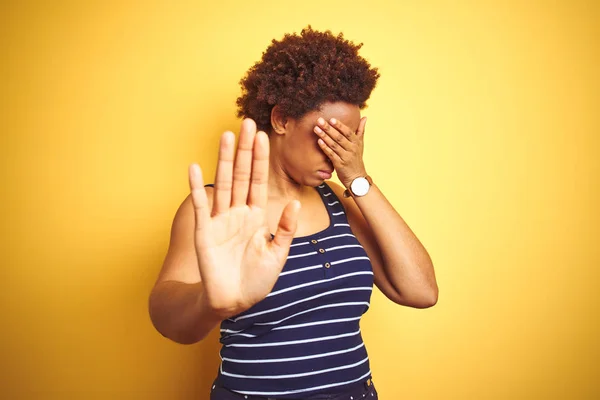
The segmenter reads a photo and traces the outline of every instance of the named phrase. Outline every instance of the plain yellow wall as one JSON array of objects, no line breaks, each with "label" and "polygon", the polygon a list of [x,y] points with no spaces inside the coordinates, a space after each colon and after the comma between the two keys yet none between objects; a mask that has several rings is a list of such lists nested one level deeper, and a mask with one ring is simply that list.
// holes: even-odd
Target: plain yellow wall
[{"label": "plain yellow wall", "polygon": [[5,2],[0,6],[1,253],[0,294],[2,302],[0,399],[205,399],[218,367],[217,332],[200,344],[182,347],[162,338],[150,325],[146,301],[165,254],[172,216],[187,192],[187,165],[197,160],[212,177],[218,136],[226,129],[238,129],[235,108],[239,80],[273,39],[311,24],[365,44],[362,52],[383,74],[364,114],[369,117],[365,155],[368,171],[427,247],[435,263],[440,289],[440,303],[430,310],[416,310],[395,306],[376,291],[362,327],[381,399],[591,399],[600,397],[599,371],[600,163],[600,2],[590,1],[304,1],[300,2],[223,0],[216,2]]}]

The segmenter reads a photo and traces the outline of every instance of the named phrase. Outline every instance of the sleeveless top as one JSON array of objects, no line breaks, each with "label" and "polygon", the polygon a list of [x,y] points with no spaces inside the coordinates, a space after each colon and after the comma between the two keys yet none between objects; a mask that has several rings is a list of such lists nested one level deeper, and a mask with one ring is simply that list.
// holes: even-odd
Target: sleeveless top
[{"label": "sleeveless top", "polygon": [[342,392],[357,383],[371,377],[368,355],[362,339],[359,323],[361,316],[368,310],[373,286],[373,270],[367,254],[351,230],[342,204],[330,187],[325,183],[316,188],[328,211],[330,223],[327,228],[315,234],[293,239],[287,260],[270,294],[251,308],[222,322],[220,327],[221,363],[215,384],[241,394],[288,399],[306,398],[314,394]]}]

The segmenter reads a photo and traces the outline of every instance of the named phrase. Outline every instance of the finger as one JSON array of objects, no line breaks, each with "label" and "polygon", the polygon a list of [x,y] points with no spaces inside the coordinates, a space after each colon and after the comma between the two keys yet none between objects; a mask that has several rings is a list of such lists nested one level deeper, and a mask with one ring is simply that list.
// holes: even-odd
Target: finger
[{"label": "finger", "polygon": [[231,200],[232,180],[234,156],[234,147],[235,137],[233,133],[228,131],[221,136],[218,162],[215,180],[215,186],[213,207],[212,216],[224,212],[230,208]]},{"label": "finger", "polygon": [[352,141],[355,136],[355,133],[347,126],[340,121],[335,118],[331,118],[328,123],[334,128],[344,135],[349,141]]},{"label": "finger", "polygon": [[361,138],[364,136],[366,123],[367,121],[367,117],[362,117],[357,130],[356,135],[357,136]]},{"label": "finger", "polygon": [[320,147],[327,157],[333,162],[334,166],[339,164],[342,160],[340,156],[336,153],[321,139],[319,139],[318,142],[319,147]]},{"label": "finger", "polygon": [[248,205],[257,207],[266,208],[268,197],[268,184],[269,162],[269,156],[270,148],[268,136],[265,132],[260,131],[256,134],[254,142],[252,168],[252,172]]},{"label": "finger", "polygon": [[200,167],[196,164],[191,164],[188,173],[189,179],[189,183],[195,215],[195,227],[196,231],[199,231],[206,227],[210,220],[210,215],[208,199],[207,197],[202,174]]},{"label": "finger", "polygon": [[235,163],[233,169],[233,184],[231,206],[241,206],[246,205],[248,196],[252,167],[253,149],[256,132],[256,123],[251,119],[245,119],[242,122],[239,141],[235,158]]},{"label": "finger", "polygon": [[317,122],[318,122],[318,126],[314,129],[318,133],[316,128],[318,128],[323,131],[337,143],[341,148],[348,149],[352,144],[348,138],[343,134],[339,131],[333,127],[322,118],[319,118]]},{"label": "finger", "polygon": [[287,205],[283,211],[274,237],[270,244],[272,250],[283,263],[288,254],[294,236],[297,228],[297,224],[299,213],[301,206],[299,201],[295,200],[287,204]]},{"label": "finger", "polygon": [[319,127],[318,126],[314,128],[314,131],[327,146],[330,149],[339,156],[341,157],[346,150],[336,141],[328,134]]}]

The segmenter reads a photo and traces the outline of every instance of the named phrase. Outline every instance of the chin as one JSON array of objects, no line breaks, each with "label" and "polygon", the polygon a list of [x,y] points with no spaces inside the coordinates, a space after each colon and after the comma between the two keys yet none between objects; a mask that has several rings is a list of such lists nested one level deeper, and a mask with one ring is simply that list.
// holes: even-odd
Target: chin
[{"label": "chin", "polygon": [[318,176],[313,176],[306,180],[307,187],[308,186],[314,187],[322,185],[326,180]]}]

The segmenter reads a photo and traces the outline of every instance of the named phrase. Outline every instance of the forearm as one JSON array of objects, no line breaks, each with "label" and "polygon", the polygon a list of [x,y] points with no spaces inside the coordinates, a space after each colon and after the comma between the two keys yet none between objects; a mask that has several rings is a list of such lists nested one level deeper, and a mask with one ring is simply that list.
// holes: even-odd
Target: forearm
[{"label": "forearm", "polygon": [[191,284],[173,281],[165,281],[157,284],[150,295],[149,310],[152,322],[156,329],[164,336],[176,342],[183,344],[191,344],[199,341],[206,337],[211,330],[221,322],[221,318],[209,307],[203,295],[203,288],[202,283]]},{"label": "forearm", "polygon": [[404,302],[417,307],[427,307],[433,305],[437,300],[438,290],[432,261],[425,248],[403,219],[384,196],[377,186],[373,185],[366,196],[354,198],[356,203],[372,231],[381,253],[385,274],[390,282]]}]

